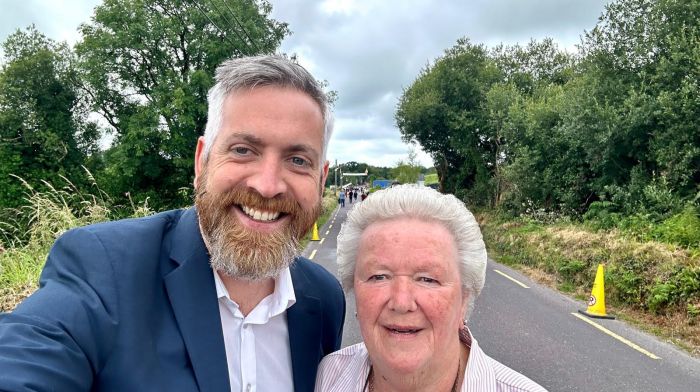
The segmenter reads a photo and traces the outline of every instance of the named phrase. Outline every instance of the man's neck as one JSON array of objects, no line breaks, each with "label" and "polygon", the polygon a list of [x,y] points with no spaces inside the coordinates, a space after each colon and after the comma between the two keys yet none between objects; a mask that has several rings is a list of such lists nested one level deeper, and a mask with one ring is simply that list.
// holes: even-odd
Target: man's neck
[{"label": "man's neck", "polygon": [[274,278],[269,278],[258,281],[254,281],[230,277],[217,271],[232,301],[238,304],[241,313],[246,316],[266,297],[274,292],[275,282]]}]

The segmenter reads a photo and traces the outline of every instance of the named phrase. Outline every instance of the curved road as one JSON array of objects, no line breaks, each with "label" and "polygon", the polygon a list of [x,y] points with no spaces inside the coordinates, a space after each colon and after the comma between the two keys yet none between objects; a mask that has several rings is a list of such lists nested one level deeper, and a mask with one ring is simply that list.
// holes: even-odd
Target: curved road
[{"label": "curved road", "polygon": [[[617,320],[590,319],[577,313],[578,309],[585,309],[586,305],[536,283],[514,270],[489,260],[485,286],[469,321],[470,328],[485,352],[497,360],[533,379],[551,391],[700,391],[700,361],[673,346]],[[346,207],[337,209],[327,223],[318,231],[322,241],[309,243],[302,255],[322,265],[337,276],[336,255],[336,237],[347,213],[357,202],[350,204],[346,202]],[[346,294],[347,310],[343,341],[343,347],[362,341],[356,318],[354,297]]]}]

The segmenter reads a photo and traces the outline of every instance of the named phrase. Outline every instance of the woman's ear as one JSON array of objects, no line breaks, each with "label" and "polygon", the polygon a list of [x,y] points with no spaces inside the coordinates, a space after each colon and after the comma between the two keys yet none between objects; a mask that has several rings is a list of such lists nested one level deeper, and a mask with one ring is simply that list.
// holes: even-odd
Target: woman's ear
[{"label": "woman's ear", "polygon": [[462,293],[462,302],[461,307],[462,315],[458,328],[461,329],[464,325],[468,317],[467,312],[469,307],[470,297],[469,292],[465,289]]}]

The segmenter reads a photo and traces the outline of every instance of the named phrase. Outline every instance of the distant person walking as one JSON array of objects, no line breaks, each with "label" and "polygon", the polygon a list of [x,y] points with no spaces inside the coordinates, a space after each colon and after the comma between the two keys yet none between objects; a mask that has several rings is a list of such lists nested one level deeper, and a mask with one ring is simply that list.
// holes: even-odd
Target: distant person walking
[{"label": "distant person walking", "polygon": [[352,189],[349,189],[348,191],[348,195],[350,203],[354,202],[353,201],[353,193]]},{"label": "distant person walking", "polygon": [[353,195],[356,201],[357,199],[358,201],[358,196],[357,189],[355,189],[353,193]]},{"label": "distant person walking", "polygon": [[345,206],[345,191],[343,190],[342,189],[339,193],[339,201],[341,208]]}]

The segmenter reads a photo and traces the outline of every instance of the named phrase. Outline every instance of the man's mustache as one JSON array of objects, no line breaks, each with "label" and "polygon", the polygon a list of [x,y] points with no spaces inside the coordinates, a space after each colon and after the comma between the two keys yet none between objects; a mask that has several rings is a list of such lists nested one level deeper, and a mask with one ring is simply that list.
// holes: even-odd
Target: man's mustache
[{"label": "man's mustache", "polygon": [[230,190],[216,195],[209,193],[204,189],[197,193],[197,197],[204,198],[210,198],[214,197],[219,200],[215,203],[225,208],[229,208],[235,206],[244,206],[258,210],[279,212],[286,214],[298,214],[303,211],[302,206],[295,200],[289,196],[285,195],[279,195],[272,198],[265,198],[253,189],[243,186],[237,186]]}]

